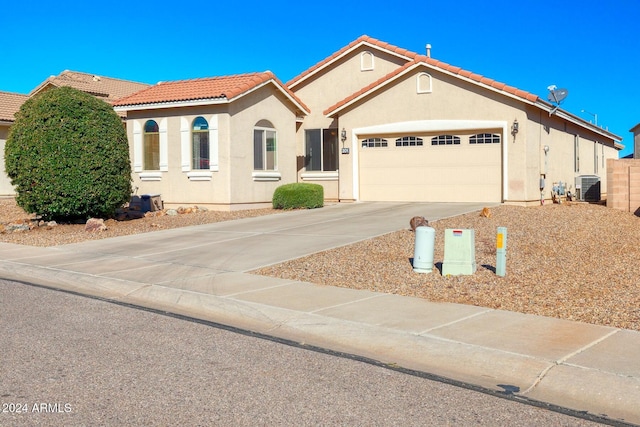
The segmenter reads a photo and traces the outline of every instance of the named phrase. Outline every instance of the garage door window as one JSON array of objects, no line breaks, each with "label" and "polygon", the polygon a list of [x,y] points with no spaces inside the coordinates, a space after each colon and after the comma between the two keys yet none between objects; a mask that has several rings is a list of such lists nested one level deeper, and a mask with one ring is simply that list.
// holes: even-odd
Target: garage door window
[{"label": "garage door window", "polygon": [[418,137],[412,136],[405,136],[407,137],[398,138],[395,143],[396,147],[417,146],[423,146],[423,139]]},{"label": "garage door window", "polygon": [[460,138],[456,136],[452,135],[438,135],[440,136],[433,137],[431,141],[431,145],[460,145]]},{"label": "garage door window", "polygon": [[362,141],[362,147],[388,147],[388,142],[386,139],[378,138],[370,138]]},{"label": "garage door window", "polygon": [[469,140],[469,144],[489,144],[500,143],[500,135],[496,134],[482,133],[484,134],[480,134],[472,135]]},{"label": "garage door window", "polygon": [[338,166],[338,129],[310,129],[305,131],[305,163],[307,171],[336,171]]}]

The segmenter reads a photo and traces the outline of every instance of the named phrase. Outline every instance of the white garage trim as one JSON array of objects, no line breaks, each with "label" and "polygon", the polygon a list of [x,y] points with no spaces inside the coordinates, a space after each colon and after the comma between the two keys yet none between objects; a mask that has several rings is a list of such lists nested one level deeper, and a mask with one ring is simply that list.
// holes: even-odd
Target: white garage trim
[{"label": "white garage trim", "polygon": [[359,138],[368,135],[381,135],[395,133],[408,134],[442,132],[476,130],[501,128],[502,130],[502,196],[503,200],[508,200],[508,179],[508,125],[507,121],[456,120],[426,120],[420,121],[400,122],[352,129],[351,136],[353,156],[353,176],[352,180],[353,184],[353,194],[356,201],[360,200],[359,187],[360,174],[359,165],[359,148],[360,150]]}]

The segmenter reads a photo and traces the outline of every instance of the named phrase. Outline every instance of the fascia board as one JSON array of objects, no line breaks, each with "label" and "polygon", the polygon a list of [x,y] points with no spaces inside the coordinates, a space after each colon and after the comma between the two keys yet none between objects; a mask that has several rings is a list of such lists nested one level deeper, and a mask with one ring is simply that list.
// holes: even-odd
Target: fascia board
[{"label": "fascia board", "polygon": [[118,106],[114,106],[114,110],[123,112],[132,111],[137,111],[158,109],[187,107],[226,104],[231,102],[225,98],[215,98],[213,99],[202,99],[187,101],[182,101],[162,102],[156,103],[138,104]]}]

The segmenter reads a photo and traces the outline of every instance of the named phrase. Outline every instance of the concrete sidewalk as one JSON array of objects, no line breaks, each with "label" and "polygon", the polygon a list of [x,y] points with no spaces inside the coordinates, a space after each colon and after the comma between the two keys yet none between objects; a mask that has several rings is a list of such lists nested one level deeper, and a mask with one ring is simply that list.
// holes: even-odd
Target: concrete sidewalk
[{"label": "concrete sidewalk", "polygon": [[501,391],[616,420],[640,424],[640,336],[638,332],[472,306],[428,302],[422,299],[341,288],[335,288],[248,274],[247,271],[409,227],[408,220],[418,214],[433,220],[481,209],[483,204],[414,204],[356,203],[240,220],[81,243],[52,248],[36,248],[0,243],[0,277],[43,285],[193,317],[337,351],[358,355],[409,369],[426,372],[492,390]]}]

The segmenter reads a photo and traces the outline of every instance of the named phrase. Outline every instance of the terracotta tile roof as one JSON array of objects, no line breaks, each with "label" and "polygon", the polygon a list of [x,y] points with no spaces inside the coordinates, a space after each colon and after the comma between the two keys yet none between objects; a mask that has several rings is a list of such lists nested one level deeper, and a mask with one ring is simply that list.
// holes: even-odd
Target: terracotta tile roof
[{"label": "terracotta tile roof", "polygon": [[19,110],[22,105],[28,98],[28,96],[22,94],[7,92],[0,91],[0,121],[4,121],[13,122],[15,119],[15,113]]},{"label": "terracotta tile roof", "polygon": [[325,66],[360,44],[370,44],[386,50],[399,56],[405,57],[409,61],[413,60],[418,54],[376,39],[363,34],[362,36],[352,42],[335,53],[306,70],[285,84],[290,88],[295,85],[306,77]]},{"label": "terracotta tile roof", "polygon": [[149,84],[135,82],[73,71],[66,70],[57,76],[51,76],[32,91],[29,95],[32,96],[36,94],[50,86],[58,87],[69,86],[93,95],[110,103],[112,103],[118,99],[132,94],[150,86]]},{"label": "terracotta tile roof", "polygon": [[173,102],[222,99],[229,101],[241,96],[265,83],[272,82],[295,102],[308,114],[309,108],[278,80],[271,71],[265,72],[187,80],[163,82],[121,99],[114,103],[114,106],[130,106],[146,104]]},{"label": "terracotta tile roof", "polygon": [[397,69],[330,107],[323,112],[326,115],[330,115],[335,111],[367,93],[392,80],[409,69],[420,65],[425,64],[474,81],[478,83],[492,88],[524,99],[534,103],[539,101],[540,99],[537,95],[527,92],[472,72],[448,64],[423,55],[415,54],[414,60]]}]

